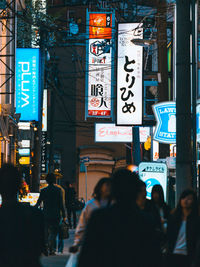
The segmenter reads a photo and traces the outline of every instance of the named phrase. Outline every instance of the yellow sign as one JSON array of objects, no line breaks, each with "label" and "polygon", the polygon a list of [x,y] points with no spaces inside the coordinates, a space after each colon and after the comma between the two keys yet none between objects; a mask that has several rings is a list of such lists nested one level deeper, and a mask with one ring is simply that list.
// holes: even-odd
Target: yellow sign
[{"label": "yellow sign", "polygon": [[144,144],[145,151],[146,150],[150,150],[151,148],[151,138],[150,135],[147,139],[147,140]]},{"label": "yellow sign", "polygon": [[20,157],[19,162],[21,165],[29,165],[30,163],[30,157]]}]

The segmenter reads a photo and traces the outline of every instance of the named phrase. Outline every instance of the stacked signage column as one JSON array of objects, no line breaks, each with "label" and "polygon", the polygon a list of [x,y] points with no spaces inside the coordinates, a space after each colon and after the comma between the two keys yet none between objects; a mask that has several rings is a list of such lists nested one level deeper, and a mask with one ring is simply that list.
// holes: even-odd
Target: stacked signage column
[{"label": "stacked signage column", "polygon": [[112,78],[114,73],[113,54],[113,50],[114,43],[112,37],[113,37],[114,19],[114,13],[93,13],[89,12],[87,15],[87,34],[88,38],[86,52],[86,94],[86,118],[91,117],[99,117],[101,118],[112,117],[113,108],[112,107]]}]

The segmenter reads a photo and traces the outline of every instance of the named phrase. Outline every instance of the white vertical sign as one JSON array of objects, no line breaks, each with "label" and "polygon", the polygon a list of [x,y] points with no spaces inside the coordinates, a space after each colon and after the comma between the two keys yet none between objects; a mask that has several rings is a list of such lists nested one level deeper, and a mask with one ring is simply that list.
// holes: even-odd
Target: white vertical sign
[{"label": "white vertical sign", "polygon": [[130,40],[137,39],[143,39],[143,31],[142,24],[136,23],[123,23],[118,25],[118,45],[117,68],[117,125],[142,125],[142,106],[143,98],[142,100],[143,79],[142,75],[143,51],[142,47],[134,44]]}]

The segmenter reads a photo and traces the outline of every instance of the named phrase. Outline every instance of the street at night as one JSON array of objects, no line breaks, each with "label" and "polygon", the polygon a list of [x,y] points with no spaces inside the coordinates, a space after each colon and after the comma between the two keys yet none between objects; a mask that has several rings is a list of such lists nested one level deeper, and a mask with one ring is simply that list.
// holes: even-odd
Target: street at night
[{"label": "street at night", "polygon": [[200,267],[200,0],[0,0],[0,267]]}]

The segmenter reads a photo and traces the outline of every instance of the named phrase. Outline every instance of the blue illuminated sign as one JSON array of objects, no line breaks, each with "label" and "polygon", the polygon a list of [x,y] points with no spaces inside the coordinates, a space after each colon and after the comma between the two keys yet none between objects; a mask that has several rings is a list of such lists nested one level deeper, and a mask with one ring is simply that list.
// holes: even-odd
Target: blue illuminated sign
[{"label": "blue illuminated sign", "polygon": [[146,186],[146,190],[147,196],[146,194],[147,199],[151,199],[151,194],[153,186],[157,185],[161,185],[163,189],[164,195],[165,200],[166,200],[167,194],[167,168],[166,164],[162,163],[152,162],[141,162],[139,165],[139,176],[142,181],[145,182]]},{"label": "blue illuminated sign", "polygon": [[152,106],[157,122],[156,129],[154,133],[154,140],[159,141],[157,142],[171,144],[176,143],[176,106],[175,102],[163,102]]},{"label": "blue illuminated sign", "polygon": [[17,48],[16,51],[16,95],[15,99],[16,109],[16,113],[21,113],[20,121],[38,121],[40,113],[40,84],[39,80],[40,64],[40,53],[39,49],[31,48]]}]

